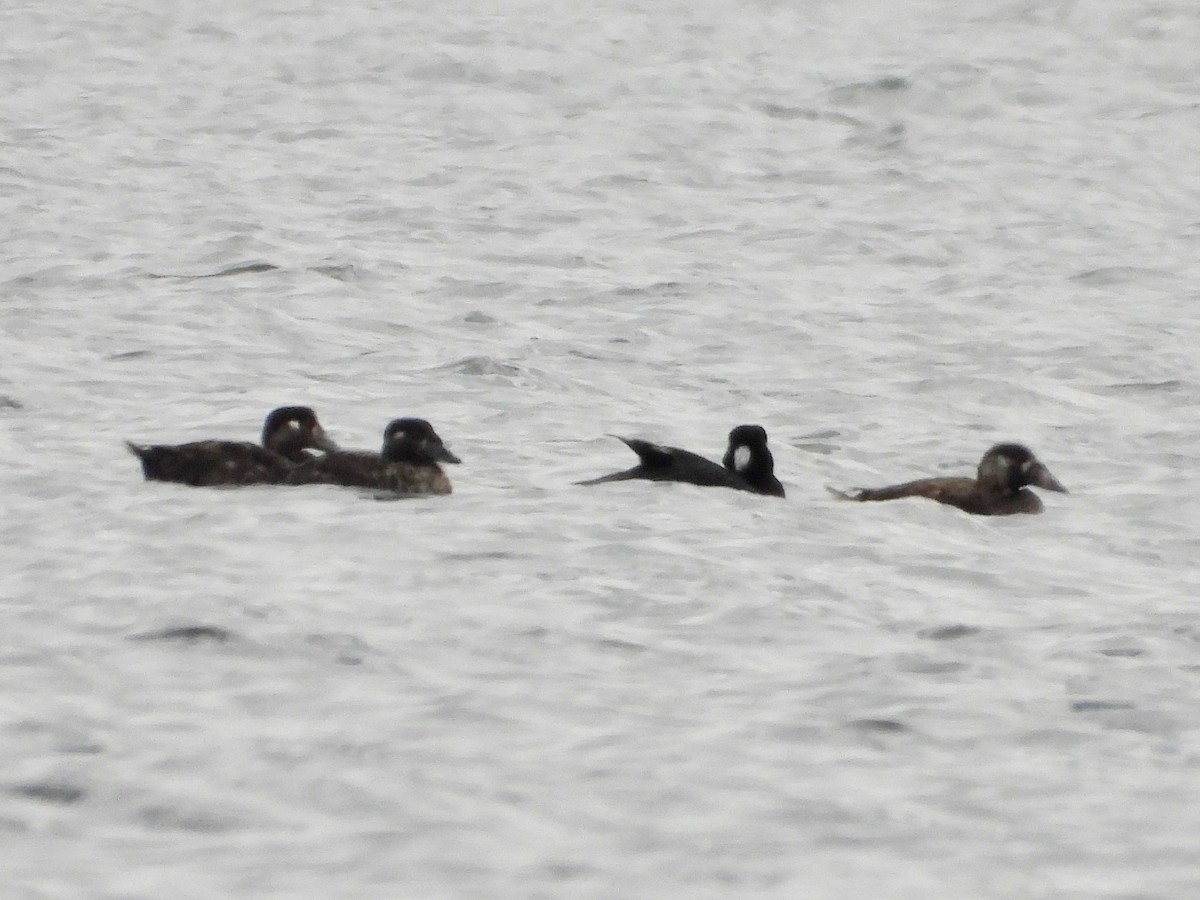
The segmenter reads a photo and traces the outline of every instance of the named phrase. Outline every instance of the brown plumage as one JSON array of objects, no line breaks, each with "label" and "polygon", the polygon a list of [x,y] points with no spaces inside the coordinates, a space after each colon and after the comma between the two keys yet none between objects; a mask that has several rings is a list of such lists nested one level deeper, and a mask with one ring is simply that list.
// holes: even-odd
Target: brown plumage
[{"label": "brown plumage", "polygon": [[209,440],[176,445],[138,445],[126,441],[127,448],[140,459],[145,479],[187,484],[193,486],[238,486],[282,483],[290,470],[300,463],[311,458],[308,449],[333,451],[337,447],[325,434],[312,409],[305,407],[284,407],[273,410],[265,419],[261,445],[248,442]]},{"label": "brown plumage", "polygon": [[1034,455],[1029,449],[1019,444],[1006,443],[993,446],[982,458],[975,479],[963,477],[944,477],[923,479],[881,488],[857,489],[847,492],[830,489],[833,494],[841,499],[857,501],[883,501],[911,497],[924,497],[978,515],[1036,514],[1043,511],[1043,501],[1027,485],[1064,493],[1068,491]]},{"label": "brown plumage", "polygon": [[451,484],[438,462],[459,463],[460,459],[448,450],[429,422],[415,418],[402,418],[391,421],[385,430],[382,449],[378,454],[367,451],[337,451],[302,463],[287,474],[286,483],[295,485],[314,484],[327,484],[383,490],[399,494],[451,494]]}]

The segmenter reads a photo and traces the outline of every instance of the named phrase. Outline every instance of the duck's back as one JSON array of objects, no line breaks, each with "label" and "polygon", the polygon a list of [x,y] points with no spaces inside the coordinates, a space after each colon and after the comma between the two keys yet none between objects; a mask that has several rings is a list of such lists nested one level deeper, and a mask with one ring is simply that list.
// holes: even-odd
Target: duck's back
[{"label": "duck's back", "polygon": [[700,486],[717,486],[746,491],[755,490],[746,481],[736,474],[698,454],[675,447],[668,447],[643,440],[618,436],[639,458],[639,464],[633,468],[577,483],[583,485],[592,485],[627,480],[644,480],[688,483]]},{"label": "duck's back", "polygon": [[278,484],[283,482],[293,465],[279,454],[251,442],[235,442],[210,440],[177,445],[153,445],[143,446],[127,443],[128,449],[139,458],[146,479],[187,484],[193,486],[241,486],[259,484]]},{"label": "duck's back", "polygon": [[331,484],[355,487],[377,487],[386,465],[379,455],[368,452],[350,451],[337,451],[302,463],[289,471],[286,482],[293,485],[318,484]]},{"label": "duck's back", "polygon": [[[647,471],[642,477],[652,480],[672,481],[692,484],[700,486],[717,486],[746,491],[754,490],[742,477],[720,465],[698,454],[678,448],[659,448],[655,446],[656,451],[668,450],[668,457],[661,466],[646,466],[646,458],[640,449],[633,448],[643,460],[643,466]],[[634,442],[628,442],[632,448]]]},{"label": "duck's back", "polygon": [[298,465],[287,474],[286,482],[293,485],[326,484],[373,489],[408,494],[451,494],[452,488],[448,478],[437,464],[420,465],[402,462],[389,462],[378,454],[367,452],[342,451],[327,454]]},{"label": "duck's back", "polygon": [[883,501],[913,497],[922,497],[955,507],[969,513],[979,515],[1005,515],[1042,512],[1043,504],[1039,497],[1031,491],[1023,489],[1011,496],[988,490],[975,479],[963,477],[938,477],[918,480],[881,488],[860,489],[852,493],[834,491],[835,495],[845,499],[859,501]]}]

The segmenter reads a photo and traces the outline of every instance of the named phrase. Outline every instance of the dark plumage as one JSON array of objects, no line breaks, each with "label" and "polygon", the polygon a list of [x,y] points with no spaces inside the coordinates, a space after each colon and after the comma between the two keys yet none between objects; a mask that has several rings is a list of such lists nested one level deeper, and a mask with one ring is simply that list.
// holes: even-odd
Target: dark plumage
[{"label": "dark plumage", "polygon": [[297,464],[311,458],[306,449],[328,451],[337,447],[325,434],[312,409],[305,407],[283,407],[270,412],[264,423],[261,446],[253,443],[211,440],[175,445],[138,445],[126,441],[127,448],[139,458],[146,479],[181,483],[196,486],[226,486],[282,483],[288,472]]},{"label": "dark plumage", "polygon": [[689,483],[701,486],[716,486],[780,497],[785,497],[784,488],[773,473],[773,457],[767,446],[767,432],[759,425],[741,425],[730,431],[728,447],[721,466],[690,451],[617,436],[639,456],[639,464],[631,469],[576,483],[582,485],[590,485],[635,479]]},{"label": "dark plumage", "polygon": [[734,428],[729,435],[727,449],[722,462],[726,469],[737,474],[757,493],[780,497],[785,497],[784,487],[774,474],[774,459],[767,445],[768,437],[764,428],[758,425],[742,425]]},{"label": "dark plumage", "polygon": [[461,463],[460,459],[448,450],[429,422],[418,418],[402,418],[391,421],[385,430],[381,452],[377,454],[366,451],[338,451],[304,462],[287,474],[287,483],[295,485],[312,484],[328,484],[384,490],[402,494],[451,494],[451,482],[437,463]]},{"label": "dark plumage", "polygon": [[1059,482],[1028,448],[1020,444],[1005,443],[995,445],[985,453],[979,465],[976,478],[946,477],[924,479],[887,487],[870,489],[856,489],[848,493],[830,489],[840,499],[859,501],[882,501],[910,497],[924,497],[953,506],[972,514],[985,515],[1036,514],[1043,510],[1043,501],[1027,485],[1067,494],[1067,489]]}]

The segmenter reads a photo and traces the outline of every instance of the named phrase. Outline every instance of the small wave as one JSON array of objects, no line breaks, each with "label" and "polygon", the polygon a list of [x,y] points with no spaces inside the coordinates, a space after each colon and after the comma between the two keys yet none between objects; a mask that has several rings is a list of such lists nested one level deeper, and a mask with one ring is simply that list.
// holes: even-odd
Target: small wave
[{"label": "small wave", "polygon": [[129,351],[112,354],[106,358],[110,361],[124,361],[154,356],[153,351],[144,349],[140,350]]},{"label": "small wave", "polygon": [[801,119],[811,121],[822,119],[824,114],[816,110],[805,107],[790,107],[772,103],[767,103],[760,107],[761,111],[770,118],[785,120]]},{"label": "small wave", "polygon": [[831,90],[830,95],[836,102],[856,102],[883,94],[893,94],[907,90],[910,85],[909,80],[901,76],[886,76],[880,78],[862,82],[857,82],[841,86]]},{"label": "small wave", "polygon": [[154,631],[131,635],[128,640],[139,641],[162,641],[192,644],[203,642],[226,643],[234,638],[234,634],[230,631],[219,626],[203,625],[192,625],[166,628]]},{"label": "small wave", "polygon": [[896,734],[908,732],[910,729],[903,723],[893,719],[877,718],[860,718],[847,723],[851,728],[868,733],[881,734]]},{"label": "small wave", "polygon": [[357,270],[352,264],[346,264],[342,265],[335,265],[313,266],[308,270],[335,280],[346,282],[354,280],[357,276]]},{"label": "small wave", "polygon": [[555,269],[574,270],[588,267],[592,264],[586,257],[577,254],[527,253],[514,255],[492,255],[486,258],[495,262],[539,267]]},{"label": "small wave", "polygon": [[922,629],[917,632],[917,636],[930,640],[955,640],[979,634],[981,629],[977,627],[961,624],[953,624],[951,625],[938,626]]},{"label": "small wave", "polygon": [[447,364],[437,367],[436,371],[449,372],[478,377],[489,377],[516,378],[523,374],[521,367],[510,363],[506,363],[487,356],[469,356]]},{"label": "small wave", "polygon": [[1133,382],[1116,383],[1102,386],[1100,390],[1105,393],[1111,394],[1172,393],[1186,388],[1185,382],[1177,379],[1168,379],[1161,381]]},{"label": "small wave", "polygon": [[279,266],[263,262],[236,265],[213,273],[189,274],[174,274],[148,273],[148,277],[157,279],[172,278],[184,280],[194,280],[206,278],[212,278],[261,273],[277,270]]},{"label": "small wave", "polygon": [[1071,710],[1075,712],[1096,712],[1130,710],[1136,708],[1133,704],[1125,702],[1100,700],[1080,700],[1071,703]]},{"label": "small wave", "polygon": [[1157,279],[1169,277],[1170,273],[1157,269],[1147,267],[1129,266],[1113,266],[1082,271],[1070,277],[1070,280],[1086,285],[1102,287],[1122,285],[1139,282],[1149,279]]},{"label": "small wave", "polygon": [[270,136],[279,143],[288,144],[308,140],[325,140],[338,138],[343,136],[343,132],[339,129],[326,127],[320,127],[301,131],[280,130]]},{"label": "small wave", "polygon": [[43,782],[39,781],[14,785],[9,788],[9,793],[16,796],[59,805],[70,805],[78,802],[86,798],[87,792],[82,788],[71,784],[58,782]]}]

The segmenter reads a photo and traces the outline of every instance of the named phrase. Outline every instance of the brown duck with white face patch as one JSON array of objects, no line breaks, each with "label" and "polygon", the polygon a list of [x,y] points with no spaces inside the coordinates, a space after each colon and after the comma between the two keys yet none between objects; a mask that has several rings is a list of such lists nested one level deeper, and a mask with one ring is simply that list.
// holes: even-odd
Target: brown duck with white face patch
[{"label": "brown duck with white face patch", "polygon": [[1028,486],[1067,494],[1067,489],[1059,482],[1028,448],[1020,444],[1004,443],[993,446],[982,458],[975,479],[963,477],[942,477],[918,480],[882,488],[856,489],[846,492],[830,489],[840,499],[859,501],[881,501],[912,497],[923,497],[956,507],[969,513],[983,515],[1035,514],[1043,511],[1043,502]]},{"label": "brown duck with white face patch", "polygon": [[193,486],[239,486],[282,483],[290,470],[300,463],[312,458],[309,449],[329,452],[337,446],[327,437],[313,410],[307,407],[282,407],[272,411],[265,420],[261,443],[210,440],[174,445],[138,445],[126,441],[127,448],[140,459],[145,479],[187,484]]},{"label": "brown duck with white face patch", "polygon": [[391,421],[385,430],[381,452],[377,454],[367,451],[336,451],[306,462],[294,468],[287,476],[287,484],[327,484],[374,489],[400,494],[450,494],[453,487],[438,463],[459,463],[460,459],[448,450],[429,422],[418,418],[402,418]]}]

